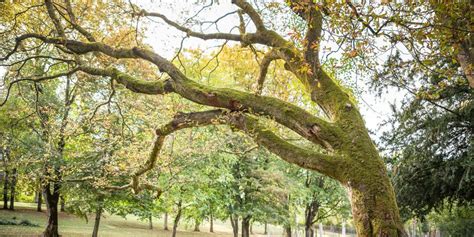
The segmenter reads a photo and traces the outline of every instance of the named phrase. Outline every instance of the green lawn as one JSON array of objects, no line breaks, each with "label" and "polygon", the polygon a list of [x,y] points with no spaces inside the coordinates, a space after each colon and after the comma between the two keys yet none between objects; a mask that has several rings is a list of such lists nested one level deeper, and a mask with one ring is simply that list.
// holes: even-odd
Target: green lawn
[{"label": "green lawn", "polygon": [[[154,229],[150,230],[147,222],[139,221],[135,216],[129,216],[125,219],[118,216],[105,215],[101,222],[99,235],[102,237],[142,236],[147,237],[169,237],[172,231],[164,231],[161,220],[155,219]],[[34,205],[22,203],[16,203],[16,211],[0,210],[0,219],[11,219],[15,217],[16,220],[28,220],[33,223],[39,225],[39,227],[8,225],[0,225],[0,237],[13,236],[36,236],[40,235],[44,228],[46,221],[46,212],[36,212]],[[60,225],[59,229],[62,236],[90,236],[93,228],[93,217],[88,223],[84,220],[72,215],[64,213],[59,213]],[[224,237],[231,237],[230,231],[221,223],[215,225],[216,233],[207,233],[207,226],[203,224],[202,228],[203,232],[194,232],[190,230],[182,229],[179,230],[178,236],[191,237],[203,237],[207,236]]]},{"label": "green lawn", "polygon": [[[139,237],[171,237],[171,231],[163,231],[162,219],[154,219],[154,229],[150,230],[147,222],[141,221],[133,216],[127,216],[126,219],[118,216],[110,215],[106,215],[102,219],[99,232],[99,236],[104,237],[124,237],[128,236]],[[46,222],[46,212],[36,212],[35,208],[35,204],[19,203],[15,203],[16,207],[16,211],[0,210],[0,219],[12,220],[14,218],[18,221],[27,220],[40,226],[38,227],[11,225],[0,225],[0,237],[21,236],[27,237],[34,236],[39,236],[43,230]],[[59,219],[60,223],[59,231],[62,236],[74,237],[83,236],[91,236],[93,225],[93,217],[91,217],[89,222],[67,213],[60,213]],[[201,226],[201,232],[196,232],[192,231],[192,226],[183,222],[179,229],[177,236],[184,237],[232,237],[230,224],[220,222],[216,222],[214,227],[215,233],[208,233],[209,226],[206,223]],[[282,230],[278,227],[270,226],[268,236],[282,236]],[[263,226],[259,225],[253,225],[254,236],[267,236],[259,233],[263,233]],[[332,237],[341,236],[336,234],[326,232],[324,236]],[[304,236],[300,233],[299,236]]]}]

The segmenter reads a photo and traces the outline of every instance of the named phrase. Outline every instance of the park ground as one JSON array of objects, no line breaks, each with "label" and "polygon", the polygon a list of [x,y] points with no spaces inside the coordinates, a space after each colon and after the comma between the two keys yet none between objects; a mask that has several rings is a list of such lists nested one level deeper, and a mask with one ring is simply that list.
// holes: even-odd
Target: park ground
[{"label": "park ground", "polygon": [[[148,222],[139,220],[137,217],[130,215],[125,218],[118,216],[105,214],[101,221],[99,233],[100,237],[124,237],[128,236],[139,237],[170,237],[172,232],[163,230],[163,219],[154,218],[154,227],[150,231]],[[37,212],[35,208],[35,204],[25,203],[15,203],[16,207],[16,211],[4,210],[0,210],[0,220],[12,220],[19,222],[26,220],[39,226],[4,225],[0,225],[0,237],[10,237],[17,236],[28,237],[39,236],[43,230],[46,222],[46,212]],[[93,217],[89,218],[88,222],[84,219],[68,213],[61,212],[59,216],[60,220],[60,225],[59,229],[62,236],[73,237],[91,236],[93,225]],[[220,222],[216,222],[214,226],[215,232],[213,233],[208,232],[209,227],[207,222],[201,226],[201,232],[195,232],[192,225],[183,222],[178,230],[177,237],[232,237],[232,230],[229,223]],[[263,226],[255,225],[253,228],[255,237],[274,236],[282,236],[282,231],[280,227],[270,226],[268,235],[263,235]],[[326,232],[324,236],[331,237],[336,237],[341,235]]]}]

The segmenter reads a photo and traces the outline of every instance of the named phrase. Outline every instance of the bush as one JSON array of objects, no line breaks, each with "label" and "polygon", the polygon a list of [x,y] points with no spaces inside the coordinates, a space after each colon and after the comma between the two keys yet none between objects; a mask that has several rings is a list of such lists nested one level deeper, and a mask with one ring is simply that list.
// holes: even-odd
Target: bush
[{"label": "bush", "polygon": [[470,234],[474,233],[474,206],[462,207],[458,207],[454,206],[450,209],[452,210],[446,209],[438,213],[434,214],[433,213],[430,217],[438,228],[441,230],[444,235],[454,237],[459,237],[470,236]]},{"label": "bush", "polygon": [[37,227],[40,225],[36,224],[35,224],[28,220],[22,220],[18,222],[16,220],[15,222],[16,218],[17,217],[13,217],[12,220],[10,220],[0,219],[0,225],[15,225],[28,226]]}]

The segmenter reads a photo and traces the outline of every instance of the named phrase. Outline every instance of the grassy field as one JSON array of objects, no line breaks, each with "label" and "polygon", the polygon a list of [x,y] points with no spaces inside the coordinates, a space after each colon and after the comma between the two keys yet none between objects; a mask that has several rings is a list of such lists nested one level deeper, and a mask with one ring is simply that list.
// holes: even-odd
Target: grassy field
[{"label": "grassy field", "polygon": [[[128,236],[141,237],[167,237],[171,236],[171,231],[163,231],[163,224],[161,219],[154,219],[154,229],[150,231],[148,222],[138,220],[135,216],[127,216],[126,219],[118,216],[110,215],[106,215],[102,219],[99,232],[99,236],[104,237],[124,237]],[[7,220],[17,220],[15,221],[27,220],[34,224],[40,225],[37,227],[29,226],[7,225],[0,225],[0,237],[21,236],[28,237],[35,236],[39,236],[43,230],[46,222],[46,212],[36,212],[34,204],[16,203],[16,211],[0,210],[0,219]],[[59,213],[60,225],[59,229],[62,236],[74,237],[91,236],[93,225],[93,218],[88,222],[73,215],[65,213]],[[209,226],[206,223],[201,226],[201,232],[196,232],[192,231],[192,226],[184,222],[180,227],[177,236],[184,237],[232,237],[230,224],[218,222],[214,225],[215,233],[208,233]],[[253,228],[254,232],[254,236],[282,236],[282,228],[270,226],[268,235],[258,234],[263,232],[263,226],[255,225]],[[325,236],[331,237],[335,237],[340,235],[325,232]]]}]

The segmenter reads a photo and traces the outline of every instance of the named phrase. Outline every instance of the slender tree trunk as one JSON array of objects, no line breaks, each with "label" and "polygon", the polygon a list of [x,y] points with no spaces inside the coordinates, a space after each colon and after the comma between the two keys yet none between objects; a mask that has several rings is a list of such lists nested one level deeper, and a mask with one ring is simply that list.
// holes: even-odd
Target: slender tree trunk
[{"label": "slender tree trunk", "polygon": [[247,216],[242,218],[241,229],[241,237],[249,237],[250,235],[250,223],[251,217]]},{"label": "slender tree trunk", "polygon": [[168,225],[168,212],[165,212],[164,215],[164,230],[168,231],[169,230]]},{"label": "slender tree trunk", "polygon": [[176,237],[177,229],[179,223],[180,217],[181,219],[182,205],[182,201],[180,200],[178,204],[178,211],[174,220],[172,233],[172,237]]},{"label": "slender tree trunk", "polygon": [[17,179],[17,169],[15,168],[13,168],[12,173],[10,188],[10,204],[9,208],[10,210],[14,210],[15,195],[15,191]]},{"label": "slender tree trunk", "polygon": [[253,232],[253,223],[252,221],[249,225],[249,231],[251,235],[255,234]]},{"label": "slender tree trunk", "polygon": [[285,233],[285,237],[291,237],[292,235],[292,230],[290,225],[286,225],[284,228]]},{"label": "slender tree trunk", "polygon": [[200,232],[200,223],[201,221],[197,219],[195,221],[194,231],[196,232]]},{"label": "slender tree trunk", "polygon": [[61,196],[60,199],[60,210],[61,212],[65,212],[65,201],[63,196]]},{"label": "slender tree trunk", "polygon": [[324,236],[324,231],[322,223],[319,223],[319,236],[322,236],[320,237]]},{"label": "slender tree trunk", "polygon": [[3,197],[3,203],[4,201],[3,208],[4,209],[8,209],[8,186],[9,178],[9,174],[8,170],[5,170],[4,173],[5,174],[4,177],[5,177],[4,180]]},{"label": "slender tree trunk", "polygon": [[48,216],[47,225],[45,231],[43,232],[43,236],[46,237],[57,237],[59,236],[58,229],[58,216],[59,192],[59,184],[54,183],[53,192],[52,194],[50,188],[50,183],[48,183],[45,187],[44,191],[45,200],[47,208],[47,218]]},{"label": "slender tree trunk", "polygon": [[148,218],[149,220],[149,229],[152,230],[153,228],[153,218],[151,214],[150,214]]},{"label": "slender tree trunk", "polygon": [[233,235],[234,237],[238,237],[239,224],[238,220],[238,216],[230,215],[230,220],[232,227],[233,231]]},{"label": "slender tree trunk", "polygon": [[214,231],[214,225],[213,220],[214,222],[212,212],[210,215],[210,230],[209,230],[212,234]]},{"label": "slender tree trunk", "polygon": [[268,233],[268,224],[266,221],[264,224],[264,235],[267,235]]},{"label": "slender tree trunk", "polygon": [[96,209],[96,213],[95,217],[94,226],[93,230],[92,237],[98,237],[99,228],[101,217],[103,210],[102,206],[100,204]]},{"label": "slender tree trunk", "polygon": [[314,193],[312,201],[306,205],[305,210],[305,237],[314,237],[314,231],[313,224],[315,220],[314,220],[319,210],[319,203],[315,194]]},{"label": "slender tree trunk", "polygon": [[43,199],[42,201],[43,196],[41,191],[40,190],[37,194],[37,212],[42,212],[42,205]]},{"label": "slender tree trunk", "polygon": [[342,237],[346,237],[346,225],[345,227],[346,222],[344,221],[343,220],[342,227]]}]

